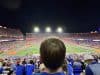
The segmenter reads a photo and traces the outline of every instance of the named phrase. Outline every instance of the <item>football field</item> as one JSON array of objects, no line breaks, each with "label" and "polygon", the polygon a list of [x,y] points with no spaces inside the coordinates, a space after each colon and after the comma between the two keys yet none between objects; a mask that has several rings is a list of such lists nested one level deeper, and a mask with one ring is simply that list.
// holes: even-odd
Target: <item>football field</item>
[{"label": "football field", "polygon": [[[28,47],[24,48],[23,48],[20,50],[10,50],[1,54],[0,53],[0,57],[7,56],[5,55],[10,56],[23,56],[30,55],[39,54],[39,46],[35,45],[31,46]],[[83,46],[76,45],[66,44],[66,53],[72,53],[70,54],[75,53],[91,53],[95,52],[95,49],[83,47]]]}]

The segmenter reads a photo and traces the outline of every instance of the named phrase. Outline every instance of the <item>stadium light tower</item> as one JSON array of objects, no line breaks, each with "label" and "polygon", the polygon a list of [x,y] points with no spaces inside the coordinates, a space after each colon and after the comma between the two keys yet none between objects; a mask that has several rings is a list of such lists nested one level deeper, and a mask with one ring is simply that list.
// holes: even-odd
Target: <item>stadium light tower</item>
[{"label": "stadium light tower", "polygon": [[36,33],[40,32],[40,31],[39,27],[34,27],[34,32]]},{"label": "stadium light tower", "polygon": [[51,28],[50,27],[46,27],[45,32],[49,32],[48,33],[52,32]]},{"label": "stadium light tower", "polygon": [[63,32],[63,28],[62,27],[58,27],[56,31],[56,32],[61,33]]}]

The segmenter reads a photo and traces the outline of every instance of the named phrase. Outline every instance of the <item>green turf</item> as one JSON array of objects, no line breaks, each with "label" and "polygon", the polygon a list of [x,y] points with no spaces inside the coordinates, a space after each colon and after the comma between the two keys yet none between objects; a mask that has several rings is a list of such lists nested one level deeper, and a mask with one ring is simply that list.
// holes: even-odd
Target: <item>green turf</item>
[{"label": "green turf", "polygon": [[[91,49],[86,49],[83,47],[76,46],[72,45],[66,45],[66,52],[69,53],[82,53],[93,52],[93,50]],[[30,54],[39,54],[39,46],[32,46],[23,50],[18,51],[17,54],[18,55],[22,56]]]},{"label": "green turf", "polygon": [[66,52],[71,53],[82,53],[93,52],[93,49],[86,49],[83,47],[71,45],[67,45],[66,47],[66,49],[67,47]]},{"label": "green turf", "polygon": [[[82,53],[93,52],[94,50],[92,48],[90,49],[91,48],[87,49],[84,47],[82,47],[80,46],[67,44],[66,47],[66,52],[69,53]],[[35,45],[33,46],[31,46],[27,48],[25,48],[21,50],[17,50],[16,56],[23,56],[35,54],[39,54],[39,46]],[[0,54],[0,57],[4,56],[4,54]]]}]

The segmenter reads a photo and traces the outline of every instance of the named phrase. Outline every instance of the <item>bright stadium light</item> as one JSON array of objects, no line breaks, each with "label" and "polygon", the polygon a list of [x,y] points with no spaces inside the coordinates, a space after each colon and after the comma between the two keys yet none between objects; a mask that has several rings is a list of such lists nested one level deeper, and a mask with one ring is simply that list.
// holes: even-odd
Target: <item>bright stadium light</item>
[{"label": "bright stadium light", "polygon": [[61,33],[63,32],[63,28],[62,27],[58,27],[56,31],[56,32]]},{"label": "bright stadium light", "polygon": [[46,27],[45,31],[49,33],[50,31],[51,33],[51,28],[50,27]]},{"label": "bright stadium light", "polygon": [[4,27],[4,29],[7,29],[7,27]]},{"label": "bright stadium light", "polygon": [[35,33],[39,32],[40,32],[40,31],[39,27],[34,27],[34,32],[37,32]]},{"label": "bright stadium light", "polygon": [[3,27],[1,26],[0,26],[1,29]]}]

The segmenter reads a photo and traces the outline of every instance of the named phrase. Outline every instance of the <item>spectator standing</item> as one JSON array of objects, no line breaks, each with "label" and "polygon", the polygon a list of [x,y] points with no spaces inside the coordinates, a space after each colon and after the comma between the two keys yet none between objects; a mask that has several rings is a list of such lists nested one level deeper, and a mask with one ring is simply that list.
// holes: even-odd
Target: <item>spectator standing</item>
[{"label": "spectator standing", "polygon": [[62,65],[63,67],[63,65],[66,53],[66,48],[64,44],[61,40],[53,38],[49,38],[51,39],[48,39],[42,42],[41,46],[40,47],[40,57],[42,62],[45,66],[46,68],[46,72],[42,72],[38,74],[34,74],[37,75],[66,75],[64,72]]}]

